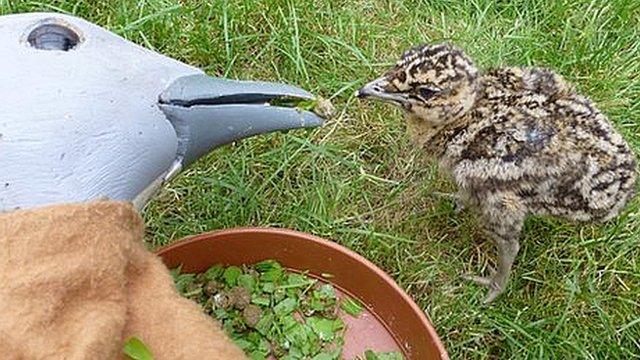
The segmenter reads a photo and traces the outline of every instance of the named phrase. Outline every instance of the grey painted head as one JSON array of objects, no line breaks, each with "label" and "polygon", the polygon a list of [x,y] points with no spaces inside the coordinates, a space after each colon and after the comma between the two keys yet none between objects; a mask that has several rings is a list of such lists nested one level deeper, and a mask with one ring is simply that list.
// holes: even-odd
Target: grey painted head
[{"label": "grey painted head", "polygon": [[[0,114],[0,211],[64,202],[84,201],[101,197],[122,200],[135,200],[139,206],[143,205],[156,188],[186,165],[216,147],[238,139],[271,131],[320,125],[323,121],[312,113],[301,113],[291,108],[276,109],[267,105],[269,96],[286,94],[307,99],[314,97],[302,90],[281,84],[249,82],[228,82],[211,80],[198,69],[141,47],[82,19],[60,14],[30,13],[0,17]],[[268,94],[263,104],[245,102],[245,91],[254,94]],[[180,103],[180,96],[191,97],[195,88],[203,101],[190,104]],[[224,104],[209,101],[222,93],[236,97]],[[159,103],[160,94],[171,88],[173,103]],[[176,92],[177,87],[185,91],[181,94]]]}]

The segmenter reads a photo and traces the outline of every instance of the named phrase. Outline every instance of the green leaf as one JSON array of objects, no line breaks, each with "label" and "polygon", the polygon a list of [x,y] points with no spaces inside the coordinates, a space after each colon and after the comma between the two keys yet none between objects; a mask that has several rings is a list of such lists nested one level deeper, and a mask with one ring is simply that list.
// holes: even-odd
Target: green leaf
[{"label": "green leaf", "polygon": [[273,309],[274,313],[279,316],[287,315],[291,313],[296,309],[298,304],[295,298],[286,298],[277,304]]},{"label": "green leaf", "polygon": [[249,355],[252,360],[266,360],[266,356],[261,352],[257,350],[254,351],[249,354]]},{"label": "green leaf", "polygon": [[316,355],[310,360],[333,360],[336,358],[330,354],[326,353],[321,353]]},{"label": "green leaf", "polygon": [[257,296],[254,294],[251,301],[254,304],[264,306],[266,307],[270,305],[270,301],[269,297],[265,296]]},{"label": "green leaf", "polygon": [[154,359],[152,354],[145,344],[139,339],[135,337],[130,337],[124,344],[123,352],[130,358],[134,360],[152,360]]},{"label": "green leaf", "polygon": [[214,316],[219,320],[227,319],[229,316],[228,312],[226,310],[219,308],[213,311]]},{"label": "green leaf", "polygon": [[284,274],[283,268],[277,261],[273,260],[266,260],[259,263],[254,266],[257,271],[261,273],[260,280],[267,282],[277,282],[281,280]]},{"label": "green leaf", "polygon": [[301,100],[296,106],[297,109],[311,111],[316,107],[317,103],[317,101],[315,100]]},{"label": "green leaf", "polygon": [[344,323],[339,319],[332,320],[324,318],[312,317],[307,320],[308,324],[319,337],[322,341],[333,341],[336,331],[340,330],[344,327]]},{"label": "green leaf", "polygon": [[284,356],[279,359],[280,360],[298,360],[302,359],[300,357],[296,357],[290,354],[288,354]]},{"label": "green leaf", "polygon": [[183,295],[186,293],[188,285],[193,282],[195,278],[195,274],[183,274],[179,271],[181,271],[181,267],[179,267],[171,270],[170,272],[174,280],[175,285],[178,292]]},{"label": "green leaf", "polygon": [[273,323],[273,315],[270,313],[265,313],[261,318],[256,325],[255,328],[258,332],[265,336],[269,335],[270,331],[274,324]]},{"label": "green leaf", "polygon": [[202,287],[197,287],[194,289],[190,291],[189,290],[188,286],[187,288],[185,288],[183,292],[182,291],[183,296],[190,297],[201,294],[203,291]]},{"label": "green leaf", "polygon": [[271,350],[270,342],[263,338],[264,339],[261,339],[257,347],[259,348],[257,350],[264,354],[266,356],[268,356]]},{"label": "green leaf", "polygon": [[267,293],[272,293],[275,291],[276,287],[274,283],[270,282],[263,284],[263,291]]},{"label": "green leaf", "polygon": [[283,329],[283,333],[286,339],[289,340],[292,345],[297,347],[303,350],[303,352],[308,353],[309,351],[308,341],[309,341],[306,330],[305,326],[297,321],[291,316],[284,321],[287,323],[286,328]]},{"label": "green leaf", "polygon": [[368,360],[404,360],[404,358],[402,354],[398,352],[375,352],[371,350],[366,350],[364,354],[365,354],[365,359]]},{"label": "green leaf", "polygon": [[324,302],[316,297],[313,297],[310,302],[309,304],[311,309],[317,311],[323,311],[325,308]]},{"label": "green leaf", "polygon": [[286,278],[285,285],[282,285],[278,288],[285,289],[297,290],[297,288],[305,288],[309,286],[314,284],[317,280],[308,278],[300,274],[292,273],[294,274],[289,274]]},{"label": "green leaf", "polygon": [[289,349],[289,353],[284,357],[283,357],[279,360],[300,360],[304,359],[304,355],[298,348],[294,347],[293,347]]},{"label": "green leaf", "polygon": [[362,305],[356,300],[349,297],[345,297],[340,305],[341,308],[346,312],[352,316],[357,317],[362,313],[363,309]]},{"label": "green leaf", "polygon": [[282,267],[277,261],[273,260],[265,260],[254,265],[254,267],[257,271],[262,273],[274,269],[282,269]]},{"label": "green leaf", "polygon": [[275,291],[273,293],[273,298],[274,302],[279,302],[285,299],[287,296],[286,290],[276,287]]},{"label": "green leaf", "polygon": [[404,360],[404,356],[401,353],[397,352],[388,352],[384,353],[379,353],[378,356],[379,360]]},{"label": "green leaf", "polygon": [[337,298],[336,294],[335,289],[331,284],[323,284],[319,289],[315,291],[321,298],[331,299],[335,299]]},{"label": "green leaf", "polygon": [[314,99],[303,99],[294,97],[286,96],[281,96],[271,99],[269,102],[271,106],[295,108],[301,111],[305,110],[312,111],[315,107],[318,101]]},{"label": "green leaf", "polygon": [[284,274],[282,269],[274,268],[275,269],[268,270],[268,271],[261,274],[260,279],[261,280],[267,282],[278,282],[282,279],[283,275]]},{"label": "green leaf", "polygon": [[256,346],[254,344],[246,340],[241,338],[238,338],[233,340],[235,344],[239,347],[244,351],[247,351],[252,349]]},{"label": "green leaf", "polygon": [[179,266],[175,268],[169,270],[171,271],[169,271],[174,281],[174,282],[178,280],[178,276],[182,273],[181,272],[182,265]]},{"label": "green leaf", "polygon": [[227,285],[231,287],[235,286],[237,282],[238,277],[242,274],[242,270],[239,267],[235,266],[229,266],[224,270],[223,277],[226,284]]},{"label": "green leaf", "polygon": [[213,280],[217,280],[219,277],[223,272],[223,268],[220,264],[216,264],[208,269],[204,274],[205,279],[209,281]]},{"label": "green leaf", "polygon": [[243,286],[244,287],[250,291],[253,291],[255,286],[255,280],[251,275],[247,274],[242,274],[237,278],[237,282],[239,286]]}]

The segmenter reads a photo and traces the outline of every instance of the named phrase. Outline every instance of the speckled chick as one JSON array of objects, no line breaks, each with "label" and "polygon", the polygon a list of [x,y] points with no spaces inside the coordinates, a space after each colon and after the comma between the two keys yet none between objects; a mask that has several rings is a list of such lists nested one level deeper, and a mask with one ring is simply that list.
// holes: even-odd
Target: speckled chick
[{"label": "speckled chick", "polygon": [[456,197],[465,206],[477,212],[488,235],[497,244],[499,259],[490,277],[468,276],[464,278],[490,288],[485,303],[493,301],[505,289],[513,263],[519,250],[519,239],[525,218],[529,215],[552,215],[579,222],[607,221],[619,214],[634,194],[636,178],[636,161],[628,144],[590,100],[579,94],[559,75],[547,69],[513,67],[493,69],[481,74],[470,58],[452,44],[422,45],[406,52],[393,68],[381,77],[367,84],[357,92],[358,97],[379,99],[402,107],[405,111],[408,131],[414,143],[439,162],[442,169],[450,174],[458,189]]}]

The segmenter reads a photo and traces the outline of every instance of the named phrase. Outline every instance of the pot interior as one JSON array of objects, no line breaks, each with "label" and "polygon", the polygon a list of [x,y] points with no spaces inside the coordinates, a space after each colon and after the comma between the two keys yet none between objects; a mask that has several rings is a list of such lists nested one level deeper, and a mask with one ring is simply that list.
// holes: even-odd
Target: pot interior
[{"label": "pot interior", "polygon": [[[356,356],[361,356],[366,348],[378,351],[401,351],[407,359],[448,359],[446,352],[433,328],[422,311],[400,287],[385,273],[363,257],[333,242],[295,231],[269,228],[238,228],[193,236],[159,250],[158,254],[170,269],[181,265],[184,272],[202,272],[214,264],[231,265],[250,264],[273,258],[292,271],[308,271],[309,275],[334,285],[338,292],[358,299],[367,309],[357,319],[345,314],[342,318],[349,326],[345,335],[344,359],[352,359]],[[326,274],[332,275],[327,279]]]}]

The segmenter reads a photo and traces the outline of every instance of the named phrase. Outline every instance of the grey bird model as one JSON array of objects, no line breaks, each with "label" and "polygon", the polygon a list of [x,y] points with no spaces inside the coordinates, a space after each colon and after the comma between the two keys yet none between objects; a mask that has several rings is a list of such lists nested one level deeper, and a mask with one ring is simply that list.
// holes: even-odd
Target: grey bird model
[{"label": "grey bird model", "polygon": [[161,185],[194,161],[216,147],[244,138],[273,131],[320,126],[323,120],[314,113],[295,108],[297,102],[315,100],[313,95],[296,87],[277,83],[238,81],[209,77],[200,70],[141,47],[82,19],[59,14],[30,13],[0,16],[0,211],[101,198],[132,201],[140,209]]},{"label": "grey bird model", "polygon": [[547,69],[512,67],[495,69],[481,73],[470,58],[449,43],[417,47],[405,53],[395,66],[382,77],[371,82],[358,91],[358,95],[392,103],[405,109],[408,132],[417,146],[438,162],[442,169],[452,177],[458,188],[457,199],[478,214],[489,237],[495,241],[499,256],[496,269],[490,277],[465,276],[470,280],[490,288],[485,303],[493,301],[506,287],[513,263],[519,250],[519,239],[525,218],[529,215],[551,215],[579,222],[606,221],[618,215],[634,195],[636,182],[636,160],[629,146],[592,101],[576,92],[561,76]]}]

